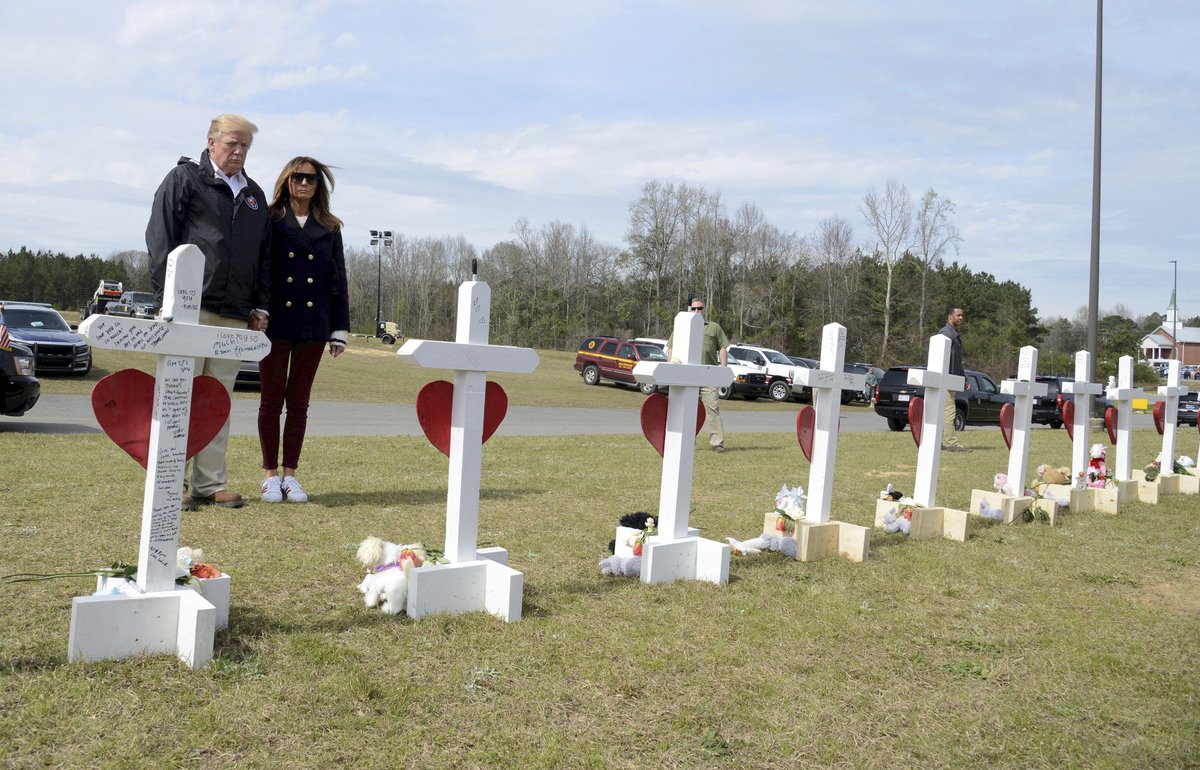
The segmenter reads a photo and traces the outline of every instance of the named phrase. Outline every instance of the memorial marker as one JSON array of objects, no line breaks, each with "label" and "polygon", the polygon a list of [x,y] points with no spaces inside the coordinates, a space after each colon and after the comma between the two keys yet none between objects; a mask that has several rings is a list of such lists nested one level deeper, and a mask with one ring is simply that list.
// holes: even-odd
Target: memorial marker
[{"label": "memorial marker", "polygon": [[73,601],[68,660],[120,659],[138,654],[172,652],[194,669],[204,666],[211,657],[218,610],[196,591],[174,585],[178,545],[195,359],[211,357],[238,360],[260,360],[269,352],[270,342],[261,331],[199,325],[205,257],[198,247],[188,244],[174,249],[167,258],[162,315],[154,320],[92,315],[79,325],[79,332],[95,347],[157,354],[158,358],[149,437],[138,560],[137,585],[142,595],[76,597]]},{"label": "memorial marker", "polygon": [[[730,385],[734,375],[728,367],[701,364],[704,319],[700,313],[681,312],[676,315],[673,331],[673,357],[683,363],[643,361],[634,366],[633,373],[638,382],[668,387],[668,403],[657,524],[658,534],[647,538],[643,546],[642,583],[654,584],[683,579],[701,580],[722,584],[728,581],[730,549],[728,545],[698,537],[697,531],[688,525],[694,466],[697,404],[700,386],[717,388]],[[619,531],[617,541],[624,542]]]},{"label": "memorial marker", "polygon": [[1147,397],[1144,391],[1133,384],[1133,360],[1131,356],[1122,356],[1119,360],[1118,366],[1117,387],[1107,389],[1107,396],[1115,406],[1117,417],[1116,463],[1114,477],[1118,493],[1118,500],[1123,503],[1129,500],[1157,503],[1158,485],[1134,479],[1132,475],[1132,436],[1133,400]]},{"label": "memorial marker", "polygon": [[507,566],[507,551],[501,547],[478,549],[478,523],[482,453],[488,372],[533,372],[540,360],[533,349],[493,345],[488,342],[490,326],[490,289],[485,282],[468,280],[459,287],[455,342],[409,339],[397,353],[401,361],[424,367],[454,369],[450,427],[449,462],[445,549],[446,564],[428,564],[410,572],[406,613],[413,619],[436,613],[454,614],[484,610],[510,622],[521,618],[523,574]]}]

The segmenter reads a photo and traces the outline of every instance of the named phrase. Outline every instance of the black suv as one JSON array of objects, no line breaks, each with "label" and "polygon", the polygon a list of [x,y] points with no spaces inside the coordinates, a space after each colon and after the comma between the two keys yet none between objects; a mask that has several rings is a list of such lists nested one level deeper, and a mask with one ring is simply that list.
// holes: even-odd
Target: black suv
[{"label": "black suv", "polygon": [[[999,425],[1002,404],[1015,402],[1013,396],[1000,393],[999,389],[993,380],[985,373],[968,369],[964,371],[966,390],[955,394],[956,408],[955,429],[961,431],[968,425]],[[890,430],[902,431],[908,423],[908,408],[913,396],[923,396],[923,387],[908,385],[908,373],[910,369],[925,369],[922,365],[907,365],[889,368],[883,375],[876,389],[875,412],[886,419]]]},{"label": "black suv", "polygon": [[1047,395],[1035,397],[1032,406],[1031,422],[1037,424],[1044,424],[1053,429],[1059,429],[1063,424],[1062,408],[1064,401],[1072,396],[1062,393],[1062,383],[1075,381],[1071,377],[1052,375],[1037,375],[1035,379],[1037,383],[1046,383],[1048,387]]},{"label": "black suv", "polygon": [[7,416],[21,416],[35,405],[40,395],[40,383],[34,375],[35,370],[34,355],[30,349],[14,341],[8,349],[0,347],[0,392],[3,398],[2,413]]}]

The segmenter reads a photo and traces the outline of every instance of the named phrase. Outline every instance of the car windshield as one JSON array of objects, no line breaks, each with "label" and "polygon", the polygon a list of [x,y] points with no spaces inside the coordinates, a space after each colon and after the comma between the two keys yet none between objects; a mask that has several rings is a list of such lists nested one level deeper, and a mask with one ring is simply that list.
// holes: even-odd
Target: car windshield
[{"label": "car windshield", "polygon": [[764,349],[762,352],[765,357],[772,363],[788,365],[792,365],[792,362],[785,356],[777,351]]},{"label": "car windshield", "polygon": [[55,311],[49,309],[33,308],[26,308],[9,306],[4,309],[4,316],[6,324],[10,329],[24,329],[70,331],[70,328],[61,316]]},{"label": "car windshield", "polygon": [[155,301],[155,295],[150,293],[140,292],[132,292],[126,294],[124,298],[125,301],[131,303],[143,303],[141,304],[152,303]]},{"label": "car windshield", "polygon": [[641,359],[651,361],[667,361],[664,350],[656,345],[648,343],[638,343],[636,346]]}]

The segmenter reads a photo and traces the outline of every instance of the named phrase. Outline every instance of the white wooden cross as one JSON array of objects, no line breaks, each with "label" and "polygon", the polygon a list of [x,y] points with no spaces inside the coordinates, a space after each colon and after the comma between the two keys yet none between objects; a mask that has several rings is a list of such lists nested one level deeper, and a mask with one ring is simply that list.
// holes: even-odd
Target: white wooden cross
[{"label": "white wooden cross", "polygon": [[1089,462],[1089,422],[1091,411],[1092,397],[1104,392],[1103,384],[1091,382],[1087,379],[1091,370],[1091,354],[1085,350],[1079,350],[1075,357],[1075,376],[1074,381],[1062,383],[1062,391],[1072,395],[1074,400],[1074,412],[1072,432],[1072,466],[1071,485],[1075,486],[1082,473],[1086,473]]},{"label": "white wooden cross", "polygon": [[1007,471],[1008,479],[1008,493],[1019,497],[1024,495],[1025,488],[1033,402],[1034,398],[1047,395],[1049,384],[1036,382],[1038,351],[1034,346],[1021,347],[1019,357],[1018,378],[1001,381],[1001,392],[1015,396],[1010,452]]},{"label": "white wooden cross", "polygon": [[409,339],[398,351],[399,360],[428,368],[454,369],[445,542],[444,553],[450,567],[479,565],[481,569],[441,570],[437,564],[411,571],[407,612],[413,618],[440,612],[462,612],[486,609],[506,620],[520,619],[522,573],[498,567],[508,560],[503,548],[487,549],[487,554],[478,550],[478,524],[483,432],[488,372],[533,372],[540,360],[534,349],[489,344],[490,314],[490,288],[486,283],[470,279],[459,287],[455,342]]},{"label": "white wooden cross", "polygon": [[[168,254],[165,277],[163,310],[160,318],[144,319],[91,315],[80,324],[79,331],[94,347],[158,354],[147,460],[138,560],[137,583],[145,594],[174,591],[189,422],[196,357],[259,361],[269,352],[270,342],[263,332],[198,324],[206,258],[198,247],[186,243]],[[71,653],[92,660],[97,640],[87,638],[104,619],[96,617],[86,600],[76,599],[72,621]],[[131,639],[122,639],[121,629],[113,630],[104,659],[141,653],[138,632],[130,631]],[[207,639],[208,656],[204,655],[202,640],[193,652],[175,650],[192,665],[199,668],[211,656],[212,636]],[[156,634],[176,640],[174,631],[144,630],[146,638]],[[180,608],[178,626],[186,625]],[[151,623],[145,618],[137,618],[136,623]],[[172,626],[174,618],[161,622]]]},{"label": "white wooden cross", "polygon": [[1180,384],[1180,361],[1176,359],[1171,359],[1168,364],[1167,385],[1158,387],[1158,394],[1163,397],[1165,404],[1163,419],[1164,423],[1161,462],[1161,472],[1168,475],[1174,473],[1174,465],[1176,454],[1177,417],[1179,398],[1188,392],[1188,388]]},{"label": "white wooden cross", "polygon": [[1131,481],[1132,461],[1132,400],[1146,396],[1142,389],[1133,386],[1133,360],[1131,356],[1124,356],[1119,359],[1117,387],[1108,389],[1107,396],[1117,408],[1117,434],[1115,479],[1119,481]]},{"label": "white wooden cross", "polygon": [[930,338],[927,368],[923,370],[913,369],[908,370],[908,384],[924,387],[922,427],[913,499],[926,508],[936,508],[936,495],[943,429],[944,409],[947,398],[953,398],[955,392],[964,390],[965,380],[964,376],[948,374],[951,348],[951,340],[944,335],[936,334]]},{"label": "white wooden cross", "polygon": [[636,380],[669,387],[658,515],[658,540],[646,543],[642,582],[654,583],[689,577],[723,583],[728,579],[729,545],[689,536],[688,520],[690,507],[695,453],[695,426],[700,386],[717,388],[732,385],[734,374],[728,367],[701,364],[704,321],[701,313],[679,312],[674,320],[672,356],[683,363],[643,361],[634,366],[633,372]]},{"label": "white wooden cross", "polygon": [[823,326],[820,365],[818,369],[801,368],[796,373],[797,384],[811,387],[816,416],[808,485],[808,504],[805,511],[805,520],[812,522],[828,522],[831,517],[831,498],[840,418],[841,392],[845,390],[863,391],[866,375],[844,372],[846,329],[841,324],[831,323]]}]

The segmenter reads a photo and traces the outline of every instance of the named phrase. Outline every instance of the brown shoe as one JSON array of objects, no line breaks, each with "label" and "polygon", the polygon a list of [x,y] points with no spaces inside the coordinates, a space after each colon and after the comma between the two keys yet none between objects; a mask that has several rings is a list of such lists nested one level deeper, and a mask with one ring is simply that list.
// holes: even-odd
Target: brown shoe
[{"label": "brown shoe", "polygon": [[215,505],[228,508],[236,508],[244,506],[244,501],[241,495],[227,490],[222,489],[217,491],[212,495],[207,497],[197,495],[193,496],[195,503],[202,505]]},{"label": "brown shoe", "polygon": [[713,451],[718,453],[722,453],[726,450],[723,445],[713,445],[712,447]]},{"label": "brown shoe", "polygon": [[184,492],[181,498],[181,503],[180,507],[181,511],[196,511],[197,507],[196,503],[188,493]]}]

